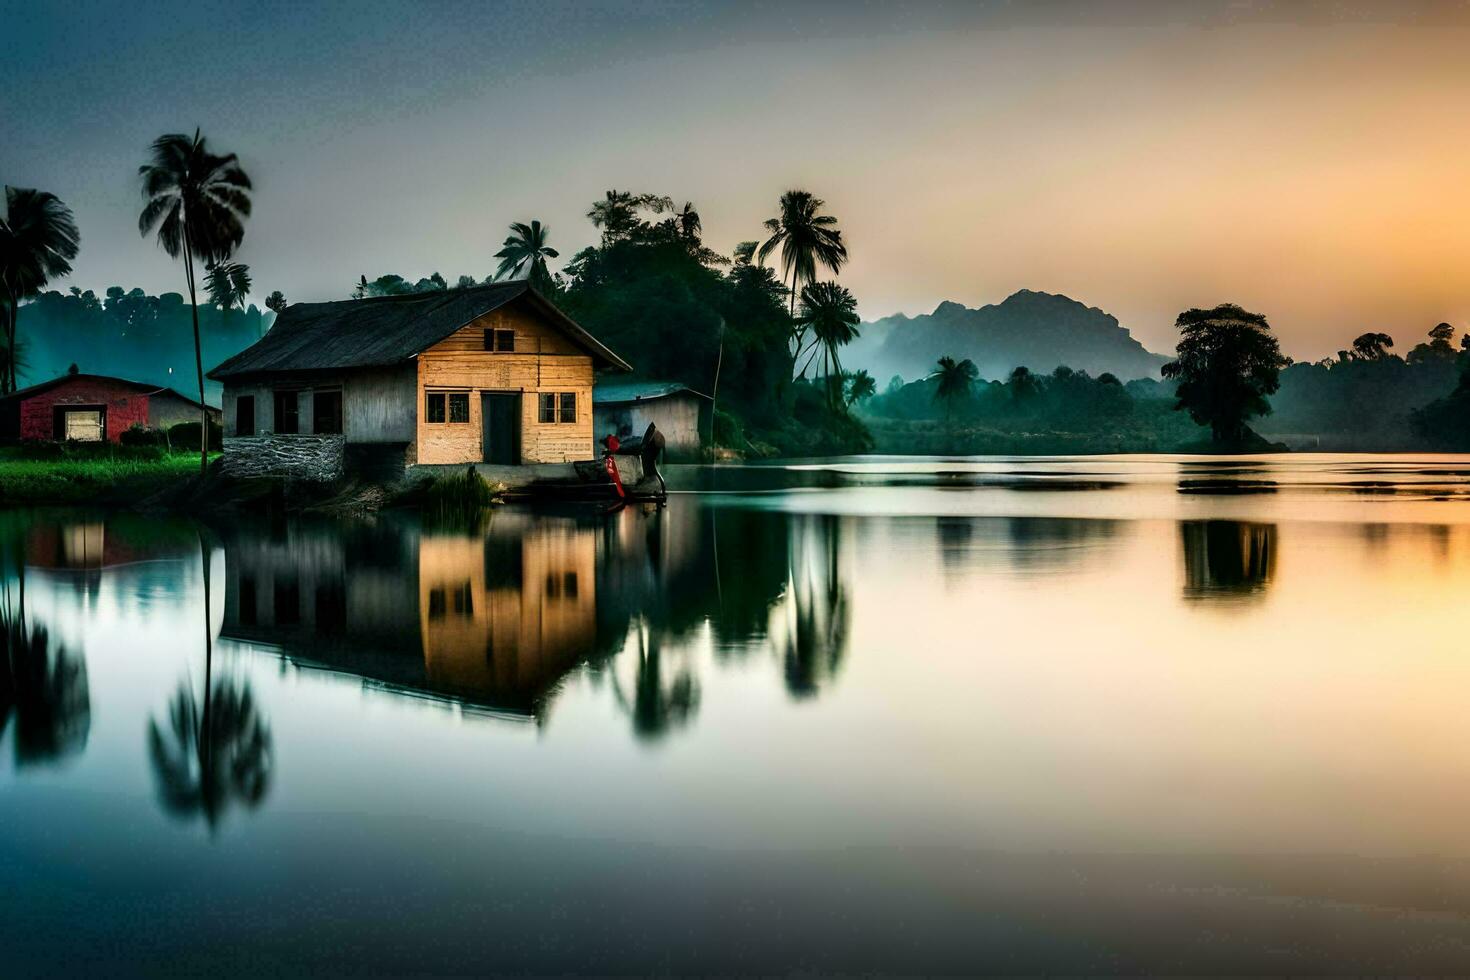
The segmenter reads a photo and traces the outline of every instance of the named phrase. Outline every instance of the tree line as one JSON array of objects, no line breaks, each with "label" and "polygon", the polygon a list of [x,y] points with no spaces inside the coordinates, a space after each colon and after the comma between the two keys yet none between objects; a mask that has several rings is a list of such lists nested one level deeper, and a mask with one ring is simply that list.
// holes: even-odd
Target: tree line
[{"label": "tree line", "polygon": [[[1182,312],[1175,323],[1181,334],[1176,360],[1165,366],[1163,382],[1137,378],[1123,385],[1109,373],[1096,377],[1065,367],[1043,376],[1019,366],[1004,380],[984,381],[971,361],[942,357],[929,376],[908,384],[895,377],[881,395],[858,399],[861,414],[876,426],[884,449],[904,449],[898,439],[906,433],[933,451],[1013,451],[1025,444],[1039,451],[1075,451],[1269,448],[1275,438],[1315,434],[1333,447],[1365,449],[1470,448],[1470,380],[1470,334],[1457,337],[1454,326],[1441,322],[1402,357],[1392,353],[1395,339],[1383,332],[1362,333],[1335,356],[1314,362],[1293,362],[1283,355],[1265,317],[1230,304]],[[920,429],[897,424],[942,420],[949,437],[947,449]]]}]

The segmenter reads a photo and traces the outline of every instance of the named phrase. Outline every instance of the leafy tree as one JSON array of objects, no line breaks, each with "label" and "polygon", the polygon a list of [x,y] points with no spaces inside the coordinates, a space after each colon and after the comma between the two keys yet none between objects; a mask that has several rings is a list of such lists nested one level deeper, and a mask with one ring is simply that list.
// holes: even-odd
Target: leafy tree
[{"label": "leafy tree", "polygon": [[68,275],[79,248],[80,236],[72,213],[53,193],[5,186],[5,213],[0,218],[0,324],[4,330],[4,372],[0,379],[0,392],[16,391],[18,372],[17,323],[20,302],[37,295],[51,279]]},{"label": "leafy tree", "polygon": [[[1009,375],[1008,386],[1012,400],[1017,403],[1023,403],[1029,401],[1041,392],[1041,382],[1026,366],[1017,366]],[[1066,368],[1066,372],[1058,377],[1070,377],[1071,368]],[[1059,366],[1058,372],[1064,370]]]},{"label": "leafy tree", "polygon": [[[820,213],[826,203],[805,190],[789,190],[782,195],[779,204],[779,214],[764,223],[769,236],[757,251],[757,261],[762,263],[779,248],[784,272],[783,279],[789,280],[790,314],[795,321],[795,305],[802,284],[812,284],[815,280],[818,266],[824,266],[836,275],[847,259],[847,251],[837,227],[837,218]],[[803,337],[798,329],[795,346],[800,349]]]},{"label": "leafy tree", "polygon": [[478,284],[474,277],[466,275],[459,276],[454,288],[461,289],[473,288]]},{"label": "leafy tree", "polygon": [[1265,317],[1230,303],[1207,309],[1192,308],[1180,314],[1175,323],[1183,336],[1177,348],[1177,359],[1161,368],[1164,378],[1178,381],[1176,410],[1185,409],[1197,424],[1209,426],[1216,443],[1240,443],[1248,437],[1247,421],[1254,416],[1269,414],[1272,409],[1266,397],[1278,391],[1280,371],[1291,362],[1283,355]]},{"label": "leafy tree", "polygon": [[[146,238],[156,227],[158,242],[172,258],[184,260],[193,322],[195,359],[201,414],[201,431],[208,431],[208,411],[206,407],[194,264],[196,260],[209,264],[227,261],[244,238],[244,221],[251,212],[251,183],[234,154],[218,155],[211,153],[198,129],[192,138],[182,134],[166,134],[151,144],[152,160],[139,168],[145,204],[138,221],[140,233]],[[200,455],[201,475],[207,468],[208,442],[201,439]]]},{"label": "leafy tree", "polygon": [[1361,360],[1380,360],[1388,356],[1388,350],[1394,347],[1394,340],[1389,334],[1378,332],[1370,332],[1359,335],[1353,342],[1352,349],[1352,357]]},{"label": "leafy tree", "polygon": [[[802,291],[801,312],[795,322],[802,333],[809,329],[814,337],[807,352],[798,350],[797,357],[807,354],[808,365],[820,354],[823,374],[828,391],[829,402],[835,409],[840,401],[842,372],[839,349],[858,337],[857,325],[861,322],[856,310],[856,301],[849,290],[834,282],[828,281],[806,286]],[[806,373],[804,364],[800,373]]]},{"label": "leafy tree", "polygon": [[495,272],[496,280],[520,277],[528,279],[535,287],[543,292],[548,292],[552,280],[545,260],[559,257],[559,252],[547,244],[548,230],[539,220],[534,220],[528,225],[519,221],[511,224],[512,235],[506,238],[501,249],[494,257],[501,260]]},{"label": "leafy tree", "polygon": [[602,231],[602,244],[605,248],[617,242],[628,240],[646,229],[646,224],[639,216],[639,211],[645,208],[657,213],[674,210],[670,198],[647,194],[636,194],[625,191],[610,190],[605,193],[604,199],[595,203],[586,215],[593,224]]},{"label": "leafy tree", "polygon": [[1451,361],[1457,356],[1451,341],[1454,334],[1453,326],[1442,321],[1428,332],[1429,343],[1420,343],[1411,350],[1407,358],[1409,364],[1417,364],[1432,361]]},{"label": "leafy tree", "polygon": [[1416,435],[1435,449],[1449,451],[1470,451],[1470,368],[1461,373],[1457,387],[1448,395],[1413,411],[1410,416],[1412,428]]},{"label": "leafy tree", "polygon": [[288,303],[286,298],[280,290],[275,290],[268,295],[265,301],[266,308],[279,315],[287,307]]},{"label": "leafy tree", "polygon": [[849,406],[866,400],[875,396],[877,392],[875,379],[865,370],[859,370],[847,376],[846,381],[846,401]]}]

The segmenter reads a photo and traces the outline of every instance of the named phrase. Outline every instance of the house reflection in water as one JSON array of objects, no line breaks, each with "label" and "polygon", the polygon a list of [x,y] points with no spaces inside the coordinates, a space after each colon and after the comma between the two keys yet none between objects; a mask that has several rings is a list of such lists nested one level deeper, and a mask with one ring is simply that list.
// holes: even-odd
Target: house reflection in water
[{"label": "house reflection in water", "polygon": [[265,537],[244,532],[226,541],[226,597],[223,635],[229,639],[275,647],[296,664],[356,674],[372,685],[460,702],[469,707],[539,717],[555,684],[586,655],[595,638],[595,529],[571,517],[536,516],[507,509],[496,513],[487,530],[473,533],[434,532],[406,519],[350,528],[331,524],[292,523]]},{"label": "house reflection in water", "polygon": [[601,672],[639,737],[657,737],[691,723],[697,713],[706,651],[716,663],[773,653],[791,697],[807,699],[832,684],[845,653],[849,612],[840,520],[683,503],[665,508],[630,507],[609,516],[594,508],[562,510],[496,508],[486,529],[445,531],[423,526],[407,514],[366,523],[290,522],[270,528],[242,526],[226,537],[225,639],[272,648],[297,665],[358,675],[369,685],[457,703],[467,708],[544,719],[564,677],[586,664]]}]

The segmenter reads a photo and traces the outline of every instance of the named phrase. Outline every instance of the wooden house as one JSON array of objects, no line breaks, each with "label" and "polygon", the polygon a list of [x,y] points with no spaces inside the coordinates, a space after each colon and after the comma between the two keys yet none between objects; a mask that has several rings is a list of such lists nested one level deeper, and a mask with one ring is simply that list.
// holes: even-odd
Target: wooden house
[{"label": "wooden house", "polygon": [[[165,386],[102,375],[70,373],[0,397],[0,440],[116,441],[132,426],[163,430],[180,423],[200,421],[200,403]],[[217,422],[220,410],[209,407],[210,417]]]},{"label": "wooden house", "polygon": [[673,461],[698,461],[712,424],[712,398],[681,383],[662,381],[618,380],[598,384],[593,393],[594,427],[598,439],[610,433],[622,439],[642,435],[651,422],[665,435],[667,457]]},{"label": "wooden house", "polygon": [[219,365],[208,375],[224,384],[226,471],[290,474],[327,479],[356,464],[375,459],[410,465],[483,463],[503,466],[568,462],[593,456],[592,390],[597,370],[630,371],[629,365],[523,281],[439,292],[288,306],[261,341]]}]

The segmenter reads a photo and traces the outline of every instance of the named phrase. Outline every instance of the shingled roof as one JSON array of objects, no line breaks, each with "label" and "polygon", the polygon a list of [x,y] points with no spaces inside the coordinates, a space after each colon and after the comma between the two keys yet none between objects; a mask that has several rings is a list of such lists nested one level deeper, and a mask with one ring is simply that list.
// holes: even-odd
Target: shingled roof
[{"label": "shingled roof", "polygon": [[486,313],[515,302],[530,307],[565,333],[571,341],[591,355],[596,365],[631,371],[631,366],[549,302],[523,280],[462,289],[357,300],[293,304],[280,313],[270,331],[260,341],[214,368],[207,376],[219,380],[257,374],[328,371],[396,365],[414,357]]}]

